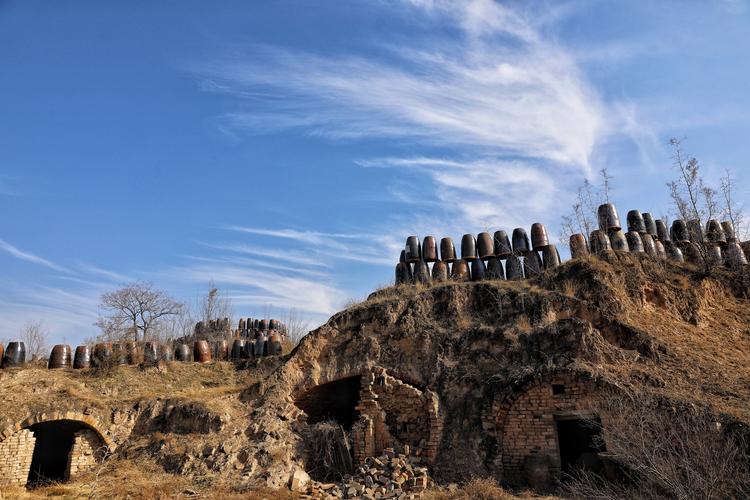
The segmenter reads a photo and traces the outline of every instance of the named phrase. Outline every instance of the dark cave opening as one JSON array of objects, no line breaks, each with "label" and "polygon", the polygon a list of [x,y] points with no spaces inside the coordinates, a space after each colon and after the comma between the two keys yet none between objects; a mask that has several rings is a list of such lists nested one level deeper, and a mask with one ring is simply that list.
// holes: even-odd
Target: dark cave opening
[{"label": "dark cave opening", "polygon": [[359,401],[360,385],[361,376],[354,376],[319,385],[309,390],[303,394],[295,401],[296,405],[308,415],[308,423],[313,424],[325,421],[334,421],[338,423],[347,431],[351,429],[358,416],[356,408]]},{"label": "dark cave opening", "polygon": [[35,438],[35,444],[28,479],[28,485],[33,487],[51,482],[61,482],[66,480],[69,457],[74,443],[75,433],[84,429],[91,429],[85,423],[72,420],[55,420],[35,424],[29,427]]},{"label": "dark cave opening", "polygon": [[597,417],[588,419],[573,418],[557,419],[557,432],[559,445],[561,465],[563,474],[571,474],[578,470],[584,469],[596,473],[601,473],[603,469],[603,463],[598,453],[605,451],[604,443],[601,437],[601,420]]}]

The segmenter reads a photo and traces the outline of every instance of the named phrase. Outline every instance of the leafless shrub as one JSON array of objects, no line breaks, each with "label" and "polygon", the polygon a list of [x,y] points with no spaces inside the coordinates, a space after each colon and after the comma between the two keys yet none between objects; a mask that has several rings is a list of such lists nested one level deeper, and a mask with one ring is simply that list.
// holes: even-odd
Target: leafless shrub
[{"label": "leafless shrub", "polygon": [[286,325],[288,339],[296,345],[308,332],[310,327],[310,320],[303,318],[297,310],[293,308],[289,308],[281,321]]},{"label": "leafless shrub", "polygon": [[592,420],[591,425],[599,426],[606,449],[605,457],[613,467],[608,467],[610,477],[605,479],[590,472],[580,471],[568,479],[565,489],[573,498],[632,499],[672,498],[680,499],[747,498],[750,493],[750,461],[748,455],[748,429],[728,428],[719,423],[708,411],[693,407],[677,408],[665,405],[652,398],[642,396],[609,395],[604,399],[601,409],[607,420],[602,425]]},{"label": "leafless shrub", "polygon": [[747,229],[745,224],[744,209],[744,204],[740,203],[736,200],[736,179],[730,170],[726,169],[724,175],[720,179],[720,187],[723,203],[723,210],[722,217],[728,219],[732,224],[735,230],[737,238],[744,240],[747,236]]},{"label": "leafless shrub", "polygon": [[579,233],[583,234],[587,237],[593,230],[597,228],[597,210],[599,205],[603,203],[609,203],[613,178],[605,167],[599,171],[599,175],[601,183],[601,187],[597,189],[586,179],[578,189],[575,201],[569,214],[562,216],[561,227],[561,244],[567,244],[570,236]]},{"label": "leafless shrub", "polygon": [[25,343],[26,353],[31,359],[38,359],[46,357],[49,353],[49,332],[43,326],[42,321],[29,321],[22,327],[20,332],[21,340]]},{"label": "leafless shrub", "polygon": [[320,481],[340,480],[346,474],[351,474],[353,467],[349,443],[347,434],[339,424],[331,421],[318,423],[310,427],[307,444],[311,460],[311,476]]},{"label": "leafless shrub", "polygon": [[197,316],[207,325],[209,321],[213,320],[233,317],[233,305],[230,297],[222,290],[217,287],[212,279],[208,285],[208,290],[206,294],[199,299],[197,309]]}]

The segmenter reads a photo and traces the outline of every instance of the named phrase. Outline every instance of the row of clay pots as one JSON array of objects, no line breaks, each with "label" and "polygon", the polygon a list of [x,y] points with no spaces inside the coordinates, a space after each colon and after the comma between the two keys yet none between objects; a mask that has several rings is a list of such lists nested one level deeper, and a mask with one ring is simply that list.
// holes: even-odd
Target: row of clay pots
[{"label": "row of clay pots", "polygon": [[503,260],[497,257],[492,257],[486,260],[476,259],[469,261],[460,259],[450,263],[443,261],[439,261],[429,264],[422,260],[412,265],[406,262],[400,262],[396,265],[395,274],[395,279],[397,286],[401,284],[438,282],[450,280],[457,281],[477,281],[497,279],[515,280],[537,276],[547,269],[557,267],[561,262],[559,254],[555,245],[550,244],[543,247],[541,252],[531,251],[522,256],[511,254]]},{"label": "row of clay pots", "polygon": [[267,332],[273,330],[283,333],[286,333],[287,329],[286,325],[278,319],[264,319],[240,318],[238,324],[238,330],[243,332],[253,330],[257,332]]},{"label": "row of clay pots", "polygon": [[406,241],[405,248],[401,253],[399,261],[404,263],[415,264],[421,261],[428,263],[440,261],[451,263],[460,260],[469,262],[479,259],[487,261],[492,258],[506,259],[511,255],[523,256],[534,251],[540,251],[551,244],[545,227],[540,223],[534,223],[531,227],[531,239],[524,228],[515,228],[510,237],[505,230],[496,231],[492,235],[488,232],[479,233],[476,237],[471,234],[463,234],[461,241],[461,255],[459,259],[451,237],[445,237],[440,240],[439,255],[437,242],[434,236],[426,236],[421,243],[417,236],[409,236]]}]

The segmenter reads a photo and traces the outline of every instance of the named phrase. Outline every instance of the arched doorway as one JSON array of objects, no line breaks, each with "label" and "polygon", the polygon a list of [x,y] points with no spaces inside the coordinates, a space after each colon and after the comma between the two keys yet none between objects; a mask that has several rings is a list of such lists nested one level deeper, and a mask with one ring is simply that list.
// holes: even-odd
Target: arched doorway
[{"label": "arched doorway", "polygon": [[78,473],[89,469],[104,457],[106,446],[100,435],[91,427],[83,422],[75,420],[51,420],[30,425],[27,429],[33,433],[35,442],[27,484],[32,487],[55,481],[66,481]]}]

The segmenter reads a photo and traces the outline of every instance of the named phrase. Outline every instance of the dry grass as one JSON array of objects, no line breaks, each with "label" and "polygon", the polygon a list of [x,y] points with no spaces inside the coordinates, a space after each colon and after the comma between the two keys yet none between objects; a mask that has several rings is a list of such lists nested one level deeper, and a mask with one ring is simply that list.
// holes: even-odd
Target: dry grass
[{"label": "dry grass", "polygon": [[559,497],[543,496],[539,496],[533,493],[529,492],[512,493],[505,490],[496,483],[493,479],[481,478],[476,478],[459,487],[440,487],[427,490],[421,498],[425,500],[497,500],[526,499],[533,498],[551,500],[557,499]]},{"label": "dry grass", "polygon": [[286,490],[255,489],[245,490],[226,484],[213,482],[208,478],[192,480],[182,476],[165,473],[162,468],[147,459],[139,462],[120,460],[110,460],[102,471],[93,472],[83,476],[77,481],[64,484],[55,484],[30,490],[20,487],[4,487],[0,494],[0,500],[36,500],[46,498],[57,498],[62,500],[99,499],[163,500],[177,498],[238,500],[251,498],[256,499],[281,500],[294,499],[299,497]]}]

